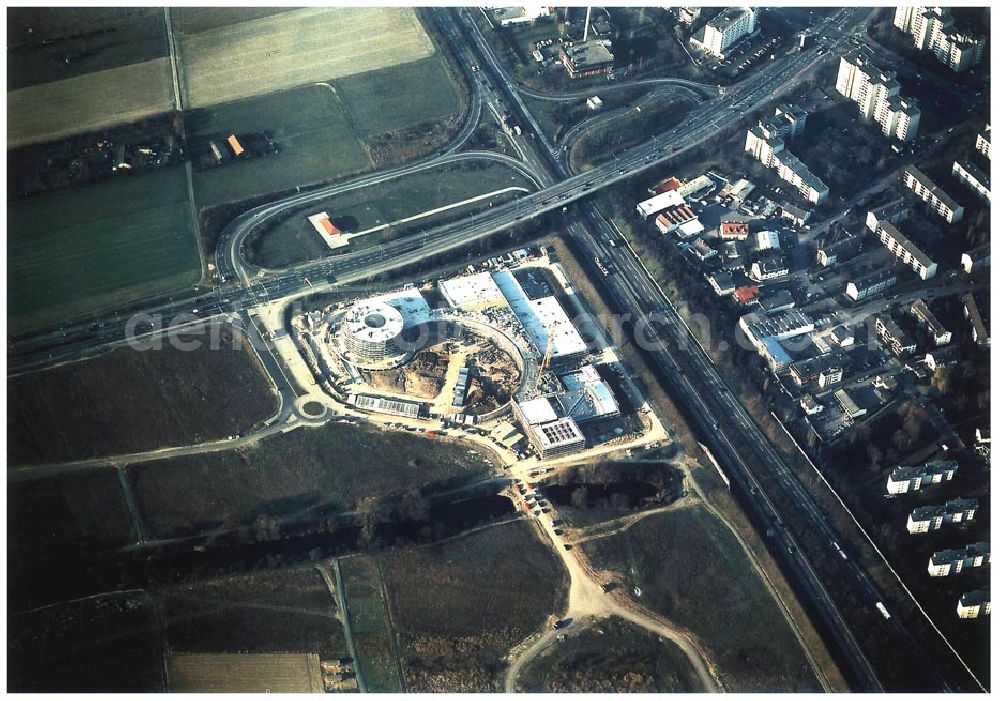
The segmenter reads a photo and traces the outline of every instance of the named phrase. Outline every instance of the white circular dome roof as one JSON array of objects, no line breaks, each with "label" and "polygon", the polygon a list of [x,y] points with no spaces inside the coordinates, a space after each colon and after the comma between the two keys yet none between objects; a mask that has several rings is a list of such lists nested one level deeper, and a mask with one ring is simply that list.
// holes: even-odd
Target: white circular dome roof
[{"label": "white circular dome roof", "polygon": [[377,343],[390,341],[400,335],[404,326],[404,320],[402,314],[395,308],[383,302],[377,302],[363,301],[356,304],[348,311],[343,322],[348,333],[354,338],[364,342]]}]

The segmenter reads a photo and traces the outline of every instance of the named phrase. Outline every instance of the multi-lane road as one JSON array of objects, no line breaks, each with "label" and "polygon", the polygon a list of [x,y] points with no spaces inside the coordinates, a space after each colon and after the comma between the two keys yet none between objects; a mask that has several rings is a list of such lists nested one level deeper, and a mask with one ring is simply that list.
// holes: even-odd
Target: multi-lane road
[{"label": "multi-lane road", "polygon": [[[506,159],[496,154],[459,154],[455,142],[425,161],[294,196],[250,211],[227,227],[220,239],[216,257],[222,283],[214,292],[142,310],[165,316],[169,325],[179,323],[173,315],[186,311],[185,323],[245,309],[264,299],[282,298],[307,291],[318,282],[348,284],[459,247],[588,197],[594,192],[667,161],[709,140],[756,108],[782,94],[847,45],[849,33],[870,11],[865,8],[844,8],[832,14],[816,27],[821,46],[832,50],[826,56],[813,51],[781,55],[724,95],[712,97],[693,109],[681,123],[586,173],[571,174],[526,108],[515,86],[468,15],[456,10],[435,9],[435,19],[463,65],[476,107],[469,112],[477,122],[483,106],[496,111],[508,106],[526,133],[514,142],[525,163],[515,165],[541,186],[539,190],[477,215],[372,249],[315,261],[279,271],[260,271],[244,261],[243,244],[261,227],[283,213],[355,187],[370,186],[428,168],[474,158]],[[655,346],[649,351],[682,400],[702,437],[727,467],[760,518],[777,523],[781,518],[759,482],[781,491],[783,508],[794,508],[796,518],[834,542],[835,536],[827,520],[731,392],[662,293],[644,273],[638,260],[626,246],[606,246],[616,235],[592,205],[584,205],[582,220],[567,216],[567,227],[588,254],[611,262],[619,272],[606,281],[628,310],[640,315],[659,309],[662,321],[647,339]],[[121,313],[105,320],[19,340],[11,347],[10,368],[22,371],[81,356],[124,340],[126,329],[136,321]],[[858,687],[874,691],[881,687],[866,658],[792,534],[780,528],[777,536],[787,555],[786,564],[809,597],[852,671]],[[855,587],[874,604],[882,598],[879,588],[859,565],[844,559],[838,585]],[[894,621],[897,637],[908,654],[919,654],[907,631]],[[471,117],[459,132],[467,137],[474,125]]]}]

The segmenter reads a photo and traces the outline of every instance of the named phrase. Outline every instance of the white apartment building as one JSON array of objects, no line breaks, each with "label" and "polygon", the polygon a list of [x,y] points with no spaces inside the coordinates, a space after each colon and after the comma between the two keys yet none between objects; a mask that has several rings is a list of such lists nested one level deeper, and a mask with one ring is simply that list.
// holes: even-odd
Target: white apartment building
[{"label": "white apartment building", "polygon": [[914,270],[923,281],[935,276],[937,269],[937,263],[935,262],[900,232],[898,228],[887,220],[878,218],[874,232],[886,248],[904,263]]},{"label": "white apartment building", "polygon": [[910,164],[903,171],[904,184],[910,189],[936,213],[950,223],[955,223],[961,220],[964,214],[964,208],[915,166]]},{"label": "white apartment building", "polygon": [[991,159],[991,127],[989,123],[987,123],[983,131],[978,134],[975,146],[976,150],[983,154],[987,159]]},{"label": "white apartment building", "polygon": [[929,308],[923,299],[918,298],[911,304],[910,311],[917,319],[923,323],[928,332],[932,337],[936,346],[943,346],[949,344],[952,338],[952,334],[950,330],[946,329]]},{"label": "white apartment building", "polygon": [[960,618],[977,618],[981,616],[985,616],[991,614],[991,604],[989,592],[980,590],[966,593],[960,597],[957,608],[957,613]]},{"label": "white apartment building", "polygon": [[836,84],[837,91],[857,104],[863,120],[876,122],[887,137],[903,141],[915,139],[919,128],[920,112],[914,102],[900,96],[900,86],[893,72],[881,69],[873,64],[874,53],[866,47],[859,47],[841,58]]},{"label": "white apartment building", "polygon": [[818,204],[823,202],[829,194],[829,189],[818,177],[814,175],[802,161],[785,149],[785,138],[792,140],[804,130],[808,115],[800,108],[785,104],[776,108],[775,114],[760,120],[756,126],[748,130],[744,149],[767,167],[776,170],[779,177],[797,189],[801,196],[811,203]]},{"label": "white apartment building", "polygon": [[958,462],[952,461],[933,461],[921,466],[900,466],[891,471],[888,477],[886,488],[888,494],[895,495],[918,491],[924,487],[949,481],[953,479],[958,467]]},{"label": "white apartment building", "polygon": [[990,177],[972,162],[966,159],[954,161],[952,170],[952,174],[960,181],[979,195],[988,201],[991,201]]},{"label": "white apartment building", "polygon": [[948,576],[961,573],[964,569],[977,568],[991,563],[990,544],[986,542],[968,544],[964,549],[954,549],[935,552],[930,558],[928,566],[928,573],[934,577]]},{"label": "white apartment building", "polygon": [[756,11],[749,7],[726,8],[710,21],[691,38],[691,42],[702,51],[721,58],[725,56],[726,51],[742,38],[751,34],[756,30]]},{"label": "white apartment building", "polygon": [[860,301],[879,294],[897,283],[899,277],[891,270],[878,270],[851,280],[846,284],[845,295],[854,302]]},{"label": "white apartment building", "polygon": [[908,517],[906,527],[909,534],[918,534],[940,529],[944,525],[971,522],[978,508],[978,501],[974,499],[965,499],[959,498],[947,502],[942,506],[926,506],[915,509]]},{"label": "white apartment building", "polygon": [[948,66],[955,72],[960,72],[981,63],[987,38],[960,32],[954,25],[954,21],[949,7],[926,7],[901,5],[897,7],[894,19],[894,26],[912,37],[914,45],[918,50],[932,52],[938,61]]}]

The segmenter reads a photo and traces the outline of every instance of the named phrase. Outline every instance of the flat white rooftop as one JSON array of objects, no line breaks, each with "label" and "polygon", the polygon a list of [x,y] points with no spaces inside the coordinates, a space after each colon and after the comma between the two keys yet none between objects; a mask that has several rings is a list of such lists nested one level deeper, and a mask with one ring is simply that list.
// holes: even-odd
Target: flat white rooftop
[{"label": "flat white rooftop", "polygon": [[493,277],[511,308],[517,316],[539,354],[544,355],[551,339],[551,350],[552,358],[556,358],[586,353],[587,346],[579,332],[555,297],[551,296],[530,300],[511,271],[501,271],[493,273]]},{"label": "flat white rooftop", "polygon": [[529,424],[535,425],[545,423],[556,420],[558,417],[549,400],[544,397],[539,397],[534,399],[518,403],[521,413]]},{"label": "flat white rooftop", "polygon": [[403,317],[404,327],[408,329],[421,324],[430,322],[432,317],[430,308],[426,301],[416,287],[408,287],[401,290],[371,297],[364,301],[375,302],[381,302],[398,310]]},{"label": "flat white rooftop", "polygon": [[642,216],[647,217],[668,207],[677,206],[684,204],[683,196],[676,190],[671,190],[655,196],[638,204],[636,209]]},{"label": "flat white rooftop", "polygon": [[506,305],[506,300],[499,287],[489,272],[481,272],[470,275],[443,280],[439,284],[442,294],[451,306],[463,310],[473,310],[496,306]]}]

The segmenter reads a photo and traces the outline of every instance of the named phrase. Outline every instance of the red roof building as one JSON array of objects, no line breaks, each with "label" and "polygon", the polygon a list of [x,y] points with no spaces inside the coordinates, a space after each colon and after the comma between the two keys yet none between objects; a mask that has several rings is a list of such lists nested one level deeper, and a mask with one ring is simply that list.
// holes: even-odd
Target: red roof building
[{"label": "red roof building", "polygon": [[229,145],[233,152],[234,156],[240,156],[245,150],[238,140],[234,133],[226,139]]},{"label": "red roof building", "polygon": [[339,229],[334,225],[332,223],[328,218],[325,218],[319,221],[328,234],[333,235],[337,235],[341,233]]},{"label": "red roof building", "polygon": [[676,177],[671,177],[652,188],[651,193],[655,195],[674,190],[679,189],[682,184]]},{"label": "red roof building", "polygon": [[720,236],[724,239],[734,239],[745,240],[749,235],[749,224],[746,222],[722,222],[720,226]]},{"label": "red roof building", "polygon": [[759,287],[756,285],[744,285],[736,288],[733,294],[736,301],[742,305],[752,302],[759,294]]}]

